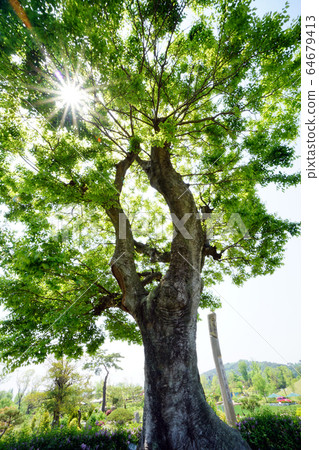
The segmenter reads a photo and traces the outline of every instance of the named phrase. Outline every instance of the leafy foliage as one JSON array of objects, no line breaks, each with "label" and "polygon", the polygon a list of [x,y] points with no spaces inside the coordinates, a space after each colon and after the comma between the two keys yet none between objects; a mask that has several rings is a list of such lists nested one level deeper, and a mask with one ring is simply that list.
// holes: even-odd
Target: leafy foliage
[{"label": "leafy foliage", "polygon": [[118,450],[127,450],[128,443],[137,444],[140,432],[128,432],[125,430],[119,430],[115,433],[104,430],[96,431],[95,429],[79,431],[77,430],[62,429],[49,432],[50,433],[40,433],[36,435],[25,435],[21,434],[16,436],[12,436],[3,443],[0,440],[0,449],[12,450],[17,447],[23,450],[29,450],[40,447],[41,449],[60,448],[70,450],[76,448],[87,450],[99,449]]},{"label": "leafy foliage", "polygon": [[[46,396],[45,404],[47,409],[53,414],[53,425],[58,427],[60,420],[60,414],[70,409],[70,404],[73,409],[77,407],[80,408],[81,402],[81,397],[79,394],[83,393],[85,385],[84,377],[79,375],[75,370],[75,366],[65,359],[52,362],[48,372],[47,378],[50,384]],[[86,386],[88,391],[88,386]]]},{"label": "leafy foliage", "polygon": [[273,414],[268,410],[264,410],[263,412],[259,412],[252,417],[247,418],[237,424],[237,428],[248,443],[252,449],[274,449],[278,448],[283,449],[298,449],[301,445],[301,423],[299,418],[294,418],[290,416],[281,416]]},{"label": "leafy foliage", "polygon": [[107,416],[107,421],[114,421],[119,424],[121,425],[134,419],[134,414],[130,411],[124,408],[117,408],[111,413]]},{"label": "leafy foliage", "polygon": [[0,438],[9,430],[11,429],[18,424],[21,423],[21,419],[19,410],[14,407],[8,406],[1,409],[0,410]]},{"label": "leafy foliage", "polygon": [[[152,294],[173,264],[184,264],[172,252],[176,231],[167,210],[185,212],[189,204],[194,206],[206,244],[201,248],[202,272],[206,287],[219,282],[228,274],[237,285],[252,277],[271,273],[282,264],[284,250],[288,237],[299,235],[299,225],[269,214],[259,196],[258,189],[272,182],[281,189],[296,185],[301,177],[290,170],[295,158],[294,143],[298,133],[299,98],[300,28],[299,21],[288,22],[287,10],[258,17],[249,0],[113,1],[82,2],[77,0],[26,0],[18,13],[5,2],[0,20],[1,38],[0,99],[0,197],[6,214],[0,234],[2,275],[0,281],[1,301],[8,313],[0,328],[1,356],[12,369],[28,361],[43,361],[49,353],[61,358],[63,354],[77,358],[86,350],[92,355],[103,342],[107,331],[110,338],[142,343],[129,302]],[[150,172],[150,165],[159,151],[164,152],[172,167],[169,190],[165,193],[157,186],[163,177]],[[62,98],[61,88],[74,84],[86,101],[73,104]],[[214,308],[219,304],[204,290],[200,306]],[[119,214],[125,214],[127,237],[124,244],[120,239]],[[134,222],[151,225],[143,237],[136,238]],[[124,285],[114,271],[116,264],[123,264],[119,274],[128,273]],[[157,190],[156,202],[151,200],[150,185]],[[154,220],[160,217],[166,217],[160,228]],[[192,26],[184,25],[187,18]]]},{"label": "leafy foliage", "polygon": [[[292,381],[299,378],[301,374],[301,363],[290,363],[286,365],[266,361],[260,362],[244,360],[242,360],[232,363],[226,363],[224,364],[226,375],[227,377],[232,371],[241,376],[244,382],[250,385],[251,381],[251,377],[253,370],[253,365],[258,366],[261,372],[266,376],[268,381],[271,381],[270,374],[273,376],[273,380],[277,379],[276,384],[280,383],[279,378],[283,378],[283,374],[286,374],[286,381],[290,384],[288,381]],[[204,373],[207,378],[211,380],[216,374],[216,368],[211,370]],[[278,386],[279,390],[281,388]]]},{"label": "leafy foliage", "polygon": [[249,413],[253,414],[254,410],[260,406],[260,403],[257,396],[249,396],[251,397],[243,398],[241,400],[241,404],[243,409],[247,410]]},{"label": "leafy foliage", "polygon": [[91,359],[91,360],[85,363],[84,368],[85,369],[95,370],[94,371],[96,375],[100,375],[103,369],[105,369],[107,376],[110,368],[121,369],[119,365],[117,364],[122,356],[118,353],[106,354],[106,351],[100,349]]},{"label": "leafy foliage", "polygon": [[[122,383],[120,383],[114,386],[112,385],[108,387],[107,392],[107,403],[109,407],[115,406],[118,407],[125,407],[123,408],[131,407],[133,404],[135,408],[143,406],[144,394],[143,387],[136,385],[129,385]],[[98,384],[98,394],[102,390]]]},{"label": "leafy foliage", "polygon": [[0,391],[0,409],[2,409],[5,407],[13,406],[13,400],[12,395],[13,397],[12,391],[6,392],[8,391]]}]

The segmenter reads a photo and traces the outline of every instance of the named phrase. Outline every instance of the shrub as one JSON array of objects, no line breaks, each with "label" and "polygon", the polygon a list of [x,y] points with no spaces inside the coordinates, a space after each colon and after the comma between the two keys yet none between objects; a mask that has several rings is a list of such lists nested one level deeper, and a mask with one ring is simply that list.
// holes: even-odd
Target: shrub
[{"label": "shrub", "polygon": [[17,449],[21,450],[50,449],[59,449],[72,450],[76,449],[83,450],[94,450],[98,449],[113,450],[127,450],[130,444],[137,444],[140,436],[140,431],[133,432],[124,430],[118,430],[115,432],[109,432],[106,430],[87,430],[80,431],[73,429],[64,429],[55,429],[47,433],[42,433],[30,435],[20,433],[14,436],[9,436],[4,440],[0,439],[0,450],[12,450]]},{"label": "shrub", "polygon": [[19,424],[22,423],[22,418],[21,418],[19,410],[14,407],[9,406],[11,407],[5,407],[1,409],[0,410],[0,433],[1,435],[9,431],[14,427]]},{"label": "shrub", "polygon": [[101,421],[105,421],[106,419],[106,415],[104,412],[100,411],[94,411],[90,416],[86,424],[92,427],[96,426],[97,423]]},{"label": "shrub", "polygon": [[134,416],[133,412],[126,410],[128,409],[122,408],[118,408],[108,415],[107,418],[108,421],[113,421],[121,425],[132,420],[133,420]]},{"label": "shrub", "polygon": [[36,415],[34,415],[31,421],[31,430],[34,431],[36,427],[37,418]]},{"label": "shrub", "polygon": [[78,425],[78,421],[77,418],[74,418],[69,422],[68,427],[70,428],[79,429]]},{"label": "shrub", "polygon": [[243,398],[240,400],[242,408],[248,411],[252,414],[256,408],[258,408],[260,405],[260,401],[258,397],[254,395],[249,396],[251,397]]},{"label": "shrub", "polygon": [[224,422],[227,423],[226,414],[222,411],[219,409],[217,409],[216,412],[217,416]]},{"label": "shrub", "polygon": [[50,427],[50,415],[48,411],[45,411],[43,415],[41,417],[39,426],[39,430],[44,432],[49,431]]},{"label": "shrub", "polygon": [[132,432],[136,434],[136,433],[140,433],[142,429],[142,424],[140,423],[132,422],[125,424],[125,428],[127,431],[132,433]]},{"label": "shrub", "polygon": [[68,415],[64,415],[61,419],[60,422],[60,426],[65,427],[67,427],[70,421],[70,419]]},{"label": "shrub", "polygon": [[236,427],[240,432],[243,437],[249,444],[252,450],[262,449],[263,450],[273,450],[277,449],[284,450],[295,450],[300,449],[301,443],[301,423],[299,418],[291,416],[281,415],[271,413],[269,409],[255,414],[255,417],[251,417],[237,423]]}]

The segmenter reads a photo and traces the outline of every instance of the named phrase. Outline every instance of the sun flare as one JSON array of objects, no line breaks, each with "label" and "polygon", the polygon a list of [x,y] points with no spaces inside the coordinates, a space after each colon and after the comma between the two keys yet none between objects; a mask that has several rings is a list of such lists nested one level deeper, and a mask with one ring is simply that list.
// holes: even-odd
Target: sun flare
[{"label": "sun flare", "polygon": [[95,88],[89,87],[84,87],[85,83],[83,79],[76,73],[72,76],[67,72],[63,75],[59,70],[55,69],[53,73],[54,77],[47,77],[48,80],[51,86],[50,88],[34,87],[34,89],[41,91],[47,94],[47,98],[39,101],[39,104],[53,104],[53,109],[49,115],[49,119],[57,115],[60,116],[60,123],[59,127],[63,127],[65,123],[71,119],[74,126],[77,128],[78,120],[89,114],[90,109],[92,102],[92,93]]},{"label": "sun flare", "polygon": [[58,95],[57,101],[66,107],[70,107],[75,110],[80,110],[83,106],[85,102],[85,97],[84,93],[81,88],[81,86],[70,82],[66,84],[61,85],[59,94]]}]

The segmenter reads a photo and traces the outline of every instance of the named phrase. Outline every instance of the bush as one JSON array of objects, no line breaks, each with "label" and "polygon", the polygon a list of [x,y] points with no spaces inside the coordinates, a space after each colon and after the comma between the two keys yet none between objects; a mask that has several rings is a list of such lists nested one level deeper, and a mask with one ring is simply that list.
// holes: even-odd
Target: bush
[{"label": "bush", "polygon": [[137,444],[140,436],[140,431],[132,432],[124,430],[118,430],[115,432],[109,432],[106,430],[95,431],[97,430],[87,430],[81,431],[63,428],[53,430],[47,433],[29,435],[22,433],[0,440],[0,450],[12,450],[17,449],[21,450],[50,449],[57,449],[72,450],[76,449],[83,450],[104,450],[127,450],[130,444]]},{"label": "bush", "polygon": [[284,450],[296,450],[301,448],[301,423],[299,418],[291,416],[275,414],[271,413],[269,409],[255,414],[255,417],[251,417],[237,423],[236,427],[240,432],[243,437],[248,443],[252,450],[273,450],[277,449]]},{"label": "bush", "polygon": [[252,414],[256,408],[258,408],[260,405],[260,401],[258,397],[254,395],[250,395],[252,396],[240,399],[241,404],[242,408],[248,411]]},{"label": "bush", "polygon": [[48,411],[46,411],[41,417],[39,426],[39,430],[45,432],[50,430],[50,415]]},{"label": "bush", "polygon": [[217,408],[216,413],[219,418],[224,422],[227,423],[226,415],[225,412],[224,412],[221,410]]},{"label": "bush", "polygon": [[12,430],[15,426],[22,423],[22,418],[21,418],[19,410],[14,407],[8,406],[10,407],[5,407],[1,409],[0,410],[0,433],[1,435]]},{"label": "bush", "polygon": [[121,425],[132,420],[133,420],[134,416],[133,412],[128,410],[124,408],[118,408],[115,410],[107,416],[107,420],[109,421],[113,421]]},{"label": "bush", "polygon": [[132,422],[125,424],[125,429],[129,432],[136,434],[137,434],[141,433],[142,429],[142,424],[140,423]]},{"label": "bush", "polygon": [[31,421],[31,425],[29,426],[31,426],[31,430],[34,431],[36,427],[37,418],[36,415],[34,415]]},{"label": "bush", "polygon": [[64,415],[61,419],[60,422],[60,426],[63,427],[67,427],[70,421],[70,417],[68,415]]},{"label": "bush", "polygon": [[94,427],[99,423],[106,420],[106,415],[104,412],[100,411],[94,411],[90,416],[87,422],[87,425]]},{"label": "bush", "polygon": [[74,418],[69,422],[68,427],[70,428],[79,429],[78,425],[78,421],[77,418]]}]

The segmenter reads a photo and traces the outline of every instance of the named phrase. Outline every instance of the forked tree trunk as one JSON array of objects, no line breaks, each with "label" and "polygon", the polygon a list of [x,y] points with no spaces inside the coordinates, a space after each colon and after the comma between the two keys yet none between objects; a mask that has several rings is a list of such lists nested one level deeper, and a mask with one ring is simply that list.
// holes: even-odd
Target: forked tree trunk
[{"label": "forked tree trunk", "polygon": [[158,308],[158,304],[152,302],[146,304],[143,313],[143,323],[139,323],[142,333],[145,352],[145,394],[143,428],[139,449],[177,450],[188,449],[208,450],[219,449],[237,450],[250,448],[239,433],[220,420],[206,401],[200,381],[197,365],[196,344],[196,313],[188,311],[168,311]]},{"label": "forked tree trunk", "polygon": [[[174,168],[171,162],[170,146],[167,142],[163,147],[152,146],[150,160],[144,161],[139,157],[138,162],[144,170],[150,181],[151,186],[163,196],[170,210],[174,227],[174,233],[170,251],[169,268],[156,288],[148,293],[137,272],[134,260],[135,243],[129,221],[125,219],[125,227],[120,227],[119,217],[124,216],[121,208],[108,209],[108,214],[115,228],[117,237],[116,247],[112,260],[112,271],[123,293],[122,303],[124,307],[136,319],[141,331],[145,352],[145,392],[143,430],[139,448],[151,450],[211,450],[216,449],[239,450],[249,448],[237,431],[220,421],[206,402],[200,382],[197,366],[196,345],[196,325],[197,313],[202,287],[201,272],[204,261],[203,249],[206,238],[195,202],[188,186]],[[117,165],[116,186],[120,193],[123,185],[123,177],[133,160],[127,157],[121,164]],[[151,256],[155,261],[158,254],[155,249]]]}]

